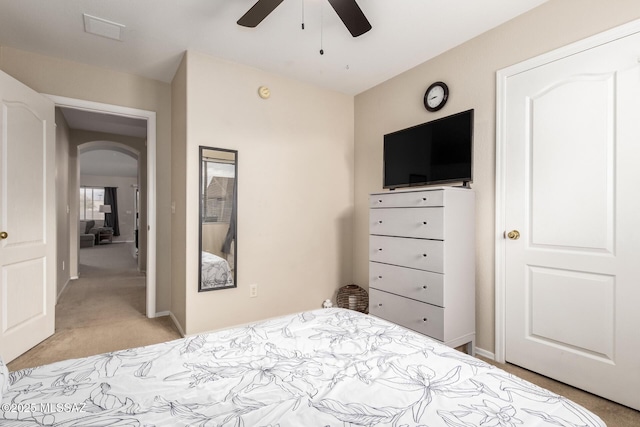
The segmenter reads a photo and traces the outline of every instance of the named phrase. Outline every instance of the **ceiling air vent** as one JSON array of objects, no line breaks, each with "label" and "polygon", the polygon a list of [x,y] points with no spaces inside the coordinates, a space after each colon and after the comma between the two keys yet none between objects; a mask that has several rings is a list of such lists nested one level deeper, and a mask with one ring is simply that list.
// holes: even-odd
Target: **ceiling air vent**
[{"label": "ceiling air vent", "polygon": [[114,40],[122,41],[122,36],[125,25],[120,24],[100,18],[92,16],[87,14],[83,14],[84,22],[85,32]]}]

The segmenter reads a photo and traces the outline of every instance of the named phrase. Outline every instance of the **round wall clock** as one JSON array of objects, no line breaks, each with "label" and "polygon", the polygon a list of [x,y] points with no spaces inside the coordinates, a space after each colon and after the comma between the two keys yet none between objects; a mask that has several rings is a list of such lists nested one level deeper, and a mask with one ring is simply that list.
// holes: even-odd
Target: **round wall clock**
[{"label": "round wall clock", "polygon": [[428,111],[433,112],[440,110],[446,103],[448,99],[449,92],[448,87],[444,82],[436,82],[431,84],[425,93],[424,98],[424,106]]}]

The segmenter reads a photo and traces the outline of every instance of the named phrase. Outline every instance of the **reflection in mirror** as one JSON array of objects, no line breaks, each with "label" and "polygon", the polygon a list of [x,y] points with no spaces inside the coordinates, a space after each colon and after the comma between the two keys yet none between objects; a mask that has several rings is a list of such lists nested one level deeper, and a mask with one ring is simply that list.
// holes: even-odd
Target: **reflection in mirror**
[{"label": "reflection in mirror", "polygon": [[237,229],[236,225],[237,213],[237,151],[200,146],[200,252],[199,291],[215,290],[236,287],[236,239]]}]

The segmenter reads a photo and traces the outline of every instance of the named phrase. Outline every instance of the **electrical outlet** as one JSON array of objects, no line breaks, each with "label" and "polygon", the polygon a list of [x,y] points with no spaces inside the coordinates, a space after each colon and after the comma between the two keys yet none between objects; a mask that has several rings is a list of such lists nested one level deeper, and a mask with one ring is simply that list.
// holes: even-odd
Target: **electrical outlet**
[{"label": "electrical outlet", "polygon": [[258,285],[256,284],[251,284],[249,287],[249,294],[250,298],[254,298],[258,296]]}]

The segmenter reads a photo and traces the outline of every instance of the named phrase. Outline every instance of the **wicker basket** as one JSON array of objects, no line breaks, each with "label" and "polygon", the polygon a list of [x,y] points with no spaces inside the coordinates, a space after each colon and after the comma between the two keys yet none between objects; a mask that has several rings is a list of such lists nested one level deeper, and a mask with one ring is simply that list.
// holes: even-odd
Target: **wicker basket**
[{"label": "wicker basket", "polygon": [[354,284],[347,285],[339,289],[337,296],[337,307],[349,309],[365,313],[367,312],[369,299],[366,290]]}]

